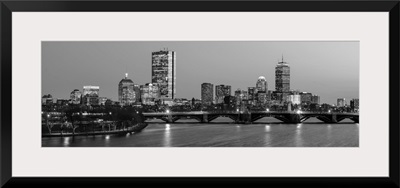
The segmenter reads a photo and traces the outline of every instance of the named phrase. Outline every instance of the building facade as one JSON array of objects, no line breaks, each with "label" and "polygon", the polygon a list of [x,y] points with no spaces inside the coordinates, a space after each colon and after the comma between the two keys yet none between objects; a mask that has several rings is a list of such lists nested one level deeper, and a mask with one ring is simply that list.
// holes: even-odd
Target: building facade
[{"label": "building facade", "polygon": [[213,102],[213,84],[209,83],[203,83],[201,86],[201,100],[203,105],[211,105]]},{"label": "building facade", "polygon": [[337,101],[337,107],[344,107],[346,103],[345,100],[345,98],[338,98]]},{"label": "building facade", "polygon": [[148,84],[142,85],[140,87],[141,100],[142,104],[150,105],[154,105],[156,101],[156,100],[160,99],[160,90],[158,84],[146,83]]},{"label": "building facade", "polygon": [[176,52],[172,51],[164,50],[163,50],[156,52],[152,52],[152,83],[154,84],[158,84],[160,92],[160,95],[161,99],[174,99],[176,96]]},{"label": "building facade", "polygon": [[243,101],[248,101],[248,91],[243,90],[239,89],[238,88],[235,92],[235,96],[236,104],[239,105],[243,103]]},{"label": "building facade", "polygon": [[287,101],[292,103],[293,104],[301,104],[301,96],[297,94],[293,94],[286,96],[288,97]]},{"label": "building facade", "polygon": [[290,90],[290,68],[288,63],[283,61],[283,57],[282,56],[282,61],[278,63],[275,69],[275,88],[277,92],[289,92]]},{"label": "building facade", "polygon": [[354,113],[355,112],[359,112],[359,99],[353,99],[351,100],[350,101],[350,106]]},{"label": "building facade", "polygon": [[261,92],[267,93],[268,89],[268,85],[265,77],[264,76],[260,76],[257,81],[256,84],[256,93]]},{"label": "building facade", "polygon": [[216,85],[215,88],[215,103],[218,104],[223,103],[224,101],[224,97],[226,96],[230,96],[231,94],[231,86],[229,85]]},{"label": "building facade", "polygon": [[256,94],[255,96],[256,92],[254,91],[256,91],[255,87],[248,87],[248,100],[251,100],[249,101],[255,100]]},{"label": "building facade", "polygon": [[306,104],[311,104],[312,102],[313,97],[312,93],[306,92],[300,92],[301,102],[301,103]]},{"label": "building facade", "polygon": [[258,92],[257,95],[257,104],[263,106],[266,104],[267,104],[267,93],[265,92]]},{"label": "building facade", "polygon": [[74,89],[70,94],[70,100],[71,104],[76,104],[74,105],[81,104],[81,102],[82,92],[78,89]]},{"label": "building facade", "polygon": [[313,95],[312,98],[312,103],[315,104],[320,104],[320,96],[316,95]]},{"label": "building facade", "polygon": [[119,101],[121,106],[125,106],[133,104],[135,102],[137,97],[134,88],[134,82],[130,79],[126,78],[128,77],[128,73],[126,73],[124,78],[119,82],[118,89],[118,101]]},{"label": "building facade", "polygon": [[50,94],[46,94],[48,95],[44,95],[42,98],[42,105],[48,105],[53,104],[54,101],[52,95]]},{"label": "building facade", "polygon": [[82,104],[87,105],[98,105],[99,103],[99,86],[83,86]]}]

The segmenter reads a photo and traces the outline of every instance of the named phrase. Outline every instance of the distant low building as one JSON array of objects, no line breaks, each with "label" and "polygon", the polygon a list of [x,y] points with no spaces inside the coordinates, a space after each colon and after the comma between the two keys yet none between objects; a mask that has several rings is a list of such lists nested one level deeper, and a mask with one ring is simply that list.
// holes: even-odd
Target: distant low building
[{"label": "distant low building", "polygon": [[345,100],[345,98],[338,98],[337,101],[337,107],[344,107],[346,103]]},{"label": "distant low building", "polygon": [[110,100],[105,97],[99,97],[99,105],[105,105],[107,101],[108,100]]},{"label": "distant low building", "polygon": [[215,88],[216,88],[215,91],[215,103],[217,104],[224,103],[224,97],[226,96],[230,96],[231,94],[231,86],[229,85],[216,85]]},{"label": "distant low building", "polygon": [[312,103],[315,104],[320,104],[320,96],[314,95],[312,97]]},{"label": "distant low building", "polygon": [[294,94],[286,96],[288,97],[287,101],[292,103],[293,104],[297,104],[297,105],[301,104],[301,99],[300,95],[296,94]]},{"label": "distant low building", "polygon": [[301,102],[303,104],[310,104],[312,103],[312,99],[313,97],[312,93],[306,92],[300,92]]},{"label": "distant low building", "polygon": [[350,106],[352,110],[352,111],[357,112],[359,111],[359,99],[354,99],[350,100]]},{"label": "distant low building", "polygon": [[[160,91],[158,85],[159,84],[146,83],[148,84],[142,85],[140,87],[141,100],[142,104],[147,105],[153,105],[157,102],[155,101],[160,99]],[[171,100],[172,102],[172,99]]]},{"label": "distant low building", "polygon": [[69,101],[70,100],[64,99],[57,99],[56,102],[56,104],[60,106],[67,105]]},{"label": "distant low building", "polygon": [[70,94],[70,100],[71,104],[75,104],[76,105],[81,104],[81,102],[82,92],[78,89],[74,89]]},{"label": "distant low building", "polygon": [[83,98],[82,104],[90,106],[93,105],[98,105],[99,103],[99,86],[85,86],[83,87],[83,91],[82,100]]},{"label": "distant low building", "polygon": [[52,95],[48,94],[46,96],[45,94],[42,98],[42,104],[44,105],[48,105],[53,104],[53,99]]}]

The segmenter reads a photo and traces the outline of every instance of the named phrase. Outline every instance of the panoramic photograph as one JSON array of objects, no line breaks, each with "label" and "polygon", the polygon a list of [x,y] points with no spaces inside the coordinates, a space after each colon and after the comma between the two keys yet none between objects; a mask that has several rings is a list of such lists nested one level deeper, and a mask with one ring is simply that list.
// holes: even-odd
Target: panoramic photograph
[{"label": "panoramic photograph", "polygon": [[42,147],[359,147],[359,41],[42,41],[41,91]]}]

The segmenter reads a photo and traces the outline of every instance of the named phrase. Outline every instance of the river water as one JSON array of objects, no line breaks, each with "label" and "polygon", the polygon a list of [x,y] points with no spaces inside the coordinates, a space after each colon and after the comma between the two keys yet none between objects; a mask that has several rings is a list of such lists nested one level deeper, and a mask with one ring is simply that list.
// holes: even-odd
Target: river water
[{"label": "river water", "polygon": [[106,135],[86,136],[64,137],[50,137],[42,138],[42,147],[359,147],[359,124],[355,124],[345,120],[343,122],[335,124],[328,124],[322,123],[316,119],[311,119],[306,122],[299,124],[284,124],[279,121],[272,118],[264,118],[252,124],[233,124],[229,118],[219,118],[213,122],[206,124],[198,123],[194,120],[181,120],[171,124],[164,123],[160,121],[151,122],[142,132],[138,133],[123,135]]}]

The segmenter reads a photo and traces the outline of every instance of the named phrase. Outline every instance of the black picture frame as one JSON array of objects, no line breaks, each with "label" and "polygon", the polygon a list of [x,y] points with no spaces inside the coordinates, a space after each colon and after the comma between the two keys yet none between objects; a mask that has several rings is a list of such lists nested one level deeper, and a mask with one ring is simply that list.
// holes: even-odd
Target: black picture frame
[{"label": "black picture frame", "polygon": [[[297,186],[314,187],[399,187],[399,104],[399,41],[399,16],[400,4],[398,0],[384,1],[0,1],[1,29],[1,45],[0,49],[1,55],[1,98],[0,102],[1,108],[1,137],[0,141],[1,147],[1,186],[8,187],[22,186],[75,187],[79,186],[92,187],[100,187],[147,186],[151,185],[160,186],[174,185],[201,186],[211,185],[218,186],[230,185],[247,186],[299,187]],[[271,178],[251,177],[220,177],[216,178],[210,177],[150,177],[120,178],[110,177],[106,178],[86,177],[51,177],[29,178],[12,177],[12,101],[12,12],[70,12],[89,11],[93,12],[144,11],[176,11],[181,12],[204,11],[237,11],[306,12],[389,12],[389,70],[389,97],[390,101],[389,112],[389,148],[389,177],[275,177]]]}]

